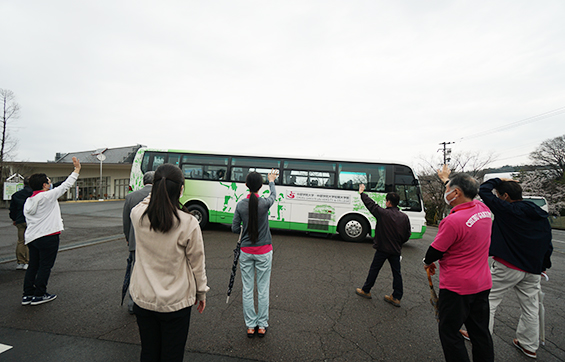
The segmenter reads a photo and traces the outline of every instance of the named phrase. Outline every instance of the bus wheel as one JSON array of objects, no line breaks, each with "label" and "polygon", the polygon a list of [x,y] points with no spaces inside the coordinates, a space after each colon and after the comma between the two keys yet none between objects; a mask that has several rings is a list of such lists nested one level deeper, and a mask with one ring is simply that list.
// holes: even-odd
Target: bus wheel
[{"label": "bus wheel", "polygon": [[198,221],[201,228],[202,229],[207,225],[208,221],[208,214],[204,207],[200,205],[196,204],[191,204],[186,206],[188,210]]},{"label": "bus wheel", "polygon": [[346,241],[353,242],[358,242],[364,240],[367,235],[369,231],[369,227],[366,221],[360,217],[355,215],[348,215],[343,218],[338,227],[338,231],[342,239]]}]

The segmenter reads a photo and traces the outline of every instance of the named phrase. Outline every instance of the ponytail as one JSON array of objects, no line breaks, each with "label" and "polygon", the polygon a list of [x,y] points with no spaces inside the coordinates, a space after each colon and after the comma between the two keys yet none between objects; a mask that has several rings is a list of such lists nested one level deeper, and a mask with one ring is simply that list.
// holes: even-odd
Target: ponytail
[{"label": "ponytail", "polygon": [[250,239],[252,243],[256,243],[258,239],[258,198],[256,194],[252,192],[249,199],[249,213],[248,228],[248,232]]},{"label": "ponytail", "polygon": [[157,168],[151,194],[151,198],[149,204],[142,217],[147,216],[150,223],[150,230],[153,230],[165,233],[171,230],[175,224],[175,219],[180,222],[180,218],[178,214],[180,193],[184,179],[182,172],[178,167],[170,164],[163,164]]},{"label": "ponytail", "polygon": [[248,225],[247,229],[249,237],[252,243],[256,243],[258,240],[258,205],[259,199],[256,194],[262,186],[263,180],[262,175],[256,172],[252,172],[247,175],[246,184],[250,191],[249,206],[248,210],[249,212],[249,216]]}]

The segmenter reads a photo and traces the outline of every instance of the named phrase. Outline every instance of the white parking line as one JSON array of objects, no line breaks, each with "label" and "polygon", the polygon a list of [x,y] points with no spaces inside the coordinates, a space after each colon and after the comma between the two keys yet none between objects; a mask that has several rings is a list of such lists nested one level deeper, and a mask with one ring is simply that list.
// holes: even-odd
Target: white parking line
[{"label": "white parking line", "polygon": [[8,345],[2,344],[0,342],[0,353],[2,353],[12,348],[14,347]]}]

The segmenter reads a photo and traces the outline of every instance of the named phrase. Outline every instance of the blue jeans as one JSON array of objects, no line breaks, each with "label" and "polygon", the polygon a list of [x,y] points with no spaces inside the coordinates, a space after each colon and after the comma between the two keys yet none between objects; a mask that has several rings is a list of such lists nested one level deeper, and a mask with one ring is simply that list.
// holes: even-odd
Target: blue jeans
[{"label": "blue jeans", "polygon": [[371,289],[374,285],[380,270],[387,259],[390,265],[393,277],[393,290],[392,297],[398,300],[401,300],[403,295],[403,285],[401,272],[400,255],[389,254],[377,251],[375,253],[366,281],[362,288],[363,292],[369,293]]},{"label": "blue jeans", "polygon": [[[269,307],[269,296],[270,280],[272,261],[272,251],[265,254],[249,254],[241,251],[239,261],[243,287],[242,294],[242,301],[244,318],[247,328],[264,327],[268,327]],[[258,310],[256,314],[254,303],[254,287],[255,271],[257,274]]]}]

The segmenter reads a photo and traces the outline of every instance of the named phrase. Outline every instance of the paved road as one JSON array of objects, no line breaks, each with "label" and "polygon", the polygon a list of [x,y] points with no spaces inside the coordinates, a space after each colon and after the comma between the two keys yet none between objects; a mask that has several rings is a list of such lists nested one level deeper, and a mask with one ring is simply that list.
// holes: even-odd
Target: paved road
[{"label": "paved road", "polygon": [[[410,241],[403,250],[403,270],[405,293],[401,308],[395,308],[383,301],[382,296],[391,292],[392,279],[388,267],[384,267],[372,292],[375,297],[370,301],[354,295],[354,288],[363,284],[373,253],[370,240],[360,243],[346,243],[335,237],[329,238],[319,235],[279,231],[273,231],[274,254],[269,333],[265,339],[250,339],[246,337],[241,308],[241,283],[238,278],[229,305],[225,301],[225,294],[236,237],[222,224],[204,230],[210,292],[204,314],[193,313],[187,346],[186,360],[207,361],[442,361],[443,357],[432,309],[429,303],[429,289],[420,261],[437,230],[431,227],[422,240]],[[16,230],[9,222],[0,223],[0,343],[14,347],[0,354],[0,361],[135,361],[139,359],[139,339],[135,318],[127,314],[126,306],[119,306],[121,285],[127,252],[121,233],[121,202],[113,202],[61,205],[66,228],[61,238],[64,251],[60,252],[50,280],[49,291],[59,295],[56,301],[35,307],[20,305],[23,273],[14,270],[15,262],[11,261]],[[554,237],[555,252],[549,282],[542,282],[546,294],[547,324],[546,331],[547,344],[538,351],[539,361],[565,361],[565,314],[562,307],[565,296],[565,232],[555,232]],[[529,361],[511,345],[519,311],[516,296],[509,292],[497,315],[494,339],[497,361]],[[0,220],[7,220],[7,210],[0,210]],[[93,245],[73,248],[90,240],[97,242]]]}]

